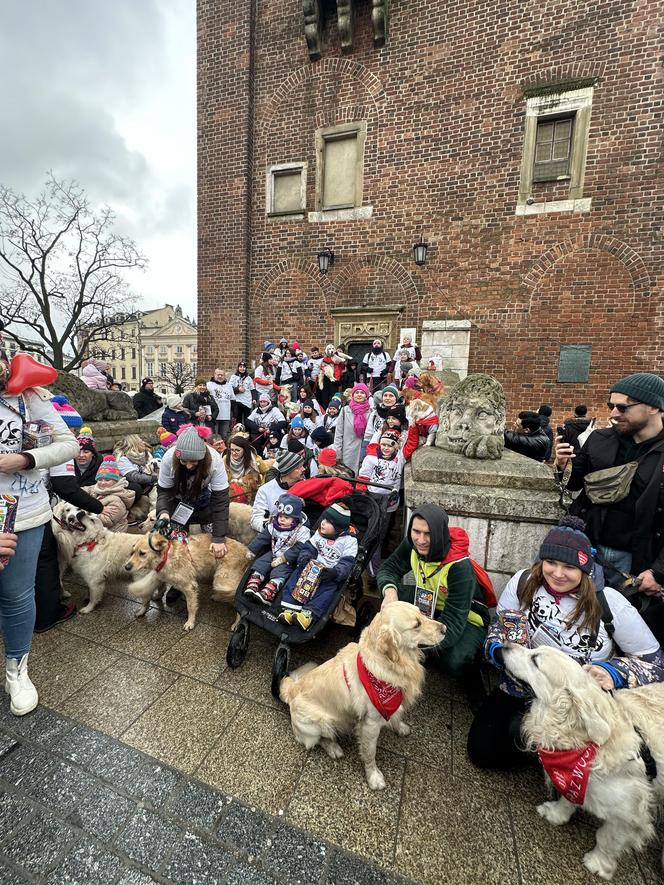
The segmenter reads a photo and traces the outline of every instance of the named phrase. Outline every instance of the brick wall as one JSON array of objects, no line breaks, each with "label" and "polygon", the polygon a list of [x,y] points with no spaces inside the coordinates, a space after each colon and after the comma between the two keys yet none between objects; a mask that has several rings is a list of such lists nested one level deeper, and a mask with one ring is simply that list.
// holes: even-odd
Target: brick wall
[{"label": "brick wall", "polygon": [[[199,0],[199,289],[200,365],[257,357],[263,338],[296,335],[302,344],[323,343],[334,330],[329,310],[341,306],[405,304],[401,326],[420,326],[425,319],[467,318],[473,322],[469,371],[489,371],[505,385],[511,412],[549,400],[558,408],[554,422],[580,400],[599,410],[611,381],[630,370],[662,370],[662,188],[659,161],[663,124],[656,22],[662,5],[614,0],[589,6],[580,0],[519,3],[392,1],[388,45],[376,50],[371,40],[370,3],[356,2],[354,52],[341,56],[334,15],[327,13],[321,61],[310,63],[302,30],[301,0],[255,0],[254,53],[249,52],[252,0]],[[524,85],[596,76],[583,196],[593,198],[590,213],[516,217],[525,108]],[[364,221],[311,223],[305,220],[268,219],[265,214],[265,173],[269,164],[307,162],[307,210],[314,210],[315,181],[314,129],[352,120],[367,121],[363,205],[373,206],[373,217]],[[556,383],[560,344],[593,344],[593,362],[588,385]],[[425,268],[416,268],[410,251],[422,228],[431,247]],[[326,277],[319,276],[315,253],[326,246],[335,250],[336,262]],[[535,184],[534,199],[565,199],[565,185]]]}]

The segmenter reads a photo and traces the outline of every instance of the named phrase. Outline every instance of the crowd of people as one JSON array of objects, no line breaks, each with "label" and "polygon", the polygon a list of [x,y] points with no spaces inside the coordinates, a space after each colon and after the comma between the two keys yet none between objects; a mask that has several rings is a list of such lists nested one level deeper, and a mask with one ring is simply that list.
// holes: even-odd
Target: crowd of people
[{"label": "crowd of people", "polygon": [[[51,519],[51,502],[60,498],[98,516],[110,531],[126,531],[137,503],[149,499],[154,509],[153,530],[180,541],[196,523],[210,535],[210,552],[219,560],[226,555],[230,501],[249,504],[255,538],[249,546],[245,593],[259,605],[275,605],[280,621],[306,631],[323,615],[335,589],[349,573],[358,549],[348,506],[331,500],[316,530],[307,522],[297,484],[318,477],[349,479],[382,507],[381,543],[367,568],[383,606],[402,599],[443,624],[443,640],[425,654],[429,665],[462,681],[475,716],[468,740],[469,757],[477,766],[510,769],[536,759],[520,739],[520,724],[532,697],[526,687],[503,673],[495,690],[486,694],[480,668],[487,663],[501,672],[506,645],[552,646],[575,659],[606,692],[664,681],[664,601],[664,379],[649,373],[629,374],[612,385],[608,395],[608,426],[597,429],[582,405],[552,432],[550,406],[521,414],[519,435],[537,442],[538,461],[552,460],[553,478],[572,500],[569,513],[543,537],[537,557],[513,575],[497,601],[488,576],[472,558],[467,531],[451,525],[444,508],[429,503],[412,511],[400,542],[389,545],[389,527],[401,501],[404,465],[419,447],[431,442],[436,431],[435,408],[412,409],[415,402],[426,403],[419,350],[406,338],[392,359],[378,338],[360,364],[331,344],[306,356],[298,343],[282,338],[275,347],[267,340],[254,372],[241,361],[232,373],[218,368],[184,397],[173,394],[159,404],[150,379],[144,379],[133,405],[148,414],[162,408],[158,446],[131,435],[105,456],[71,404],[37,386],[10,395],[6,389],[11,370],[7,359],[0,360],[0,498],[6,512],[11,496],[19,502],[14,518],[0,535],[0,612],[6,653],[6,684],[16,716],[33,710],[39,698],[26,670],[32,635],[77,614],[62,598]],[[301,578],[313,565],[318,569],[316,593],[302,603]],[[48,436],[37,448],[26,446],[27,432],[36,428]]]}]

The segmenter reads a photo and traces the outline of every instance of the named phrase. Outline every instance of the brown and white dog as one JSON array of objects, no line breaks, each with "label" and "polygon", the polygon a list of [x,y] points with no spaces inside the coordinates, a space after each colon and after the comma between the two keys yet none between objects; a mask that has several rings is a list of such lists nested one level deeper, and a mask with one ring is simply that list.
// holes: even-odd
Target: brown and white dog
[{"label": "brown and white dog", "polygon": [[295,740],[309,749],[320,743],[332,759],[343,757],[343,751],[337,741],[339,734],[356,733],[369,787],[373,790],[384,789],[385,778],[376,765],[376,745],[381,729],[388,724],[399,735],[408,735],[412,729],[403,721],[404,712],[420,697],[425,677],[422,648],[435,646],[442,640],[444,628],[442,624],[423,615],[415,605],[398,601],[387,605],[362,632],[359,643],[350,643],[338,652],[335,657],[319,666],[308,663],[281,681],[280,698],[290,706],[291,723]]}]

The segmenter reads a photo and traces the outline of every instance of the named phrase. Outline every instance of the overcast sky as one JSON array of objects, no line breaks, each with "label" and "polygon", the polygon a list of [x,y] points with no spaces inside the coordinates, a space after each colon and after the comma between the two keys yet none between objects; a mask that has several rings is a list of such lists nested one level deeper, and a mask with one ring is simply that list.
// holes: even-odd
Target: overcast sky
[{"label": "overcast sky", "polygon": [[146,309],[168,302],[181,304],[185,313],[196,312],[196,141],[195,0],[1,0],[0,51],[3,84],[0,93],[0,182],[30,196],[36,196],[50,168],[59,176],[76,178],[95,202],[110,204],[118,214],[118,228],[132,236],[151,263],[147,271],[129,277],[137,297],[137,306]]}]

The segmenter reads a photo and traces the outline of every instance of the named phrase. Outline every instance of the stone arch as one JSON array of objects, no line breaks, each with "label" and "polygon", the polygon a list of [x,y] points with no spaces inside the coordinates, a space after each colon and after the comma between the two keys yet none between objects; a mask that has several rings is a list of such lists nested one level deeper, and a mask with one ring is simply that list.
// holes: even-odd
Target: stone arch
[{"label": "stone arch", "polygon": [[367,255],[354,258],[335,272],[329,298],[331,307],[343,306],[342,301],[347,300],[350,306],[360,304],[362,300],[362,295],[355,294],[353,290],[361,286],[366,279],[374,280],[378,284],[382,281],[390,281],[387,293],[377,289],[370,293],[365,291],[364,297],[379,306],[391,303],[393,298],[398,302],[404,301],[411,322],[417,324],[419,317],[419,307],[421,296],[413,278],[404,265],[392,258],[380,255]]},{"label": "stone arch", "polygon": [[264,297],[268,290],[279,277],[292,271],[296,271],[311,278],[312,282],[319,287],[323,296],[327,300],[325,292],[330,289],[329,278],[320,274],[318,268],[313,262],[302,259],[287,258],[278,262],[267,272],[263,276],[255,287],[251,297],[252,306],[257,306],[258,302]]},{"label": "stone arch", "polygon": [[635,250],[623,242],[611,236],[599,233],[588,233],[575,240],[569,240],[555,245],[540,256],[524,279],[524,285],[531,294],[531,304],[535,293],[543,277],[558,261],[575,252],[580,251],[596,250],[610,254],[626,268],[631,278],[634,296],[649,297],[651,293],[651,281],[646,265]]},{"label": "stone arch", "polygon": [[330,287],[311,262],[301,259],[285,259],[272,267],[262,278],[252,293],[249,323],[253,351],[260,352],[261,341],[285,334],[290,339],[297,339],[305,345],[324,342],[328,339],[331,329],[331,320],[328,304]]},{"label": "stone arch", "polygon": [[559,83],[564,84],[572,84],[576,81],[584,80],[592,78],[598,80],[603,76],[607,62],[593,59],[579,59],[574,61],[544,68],[537,72],[531,72],[529,76],[520,83],[522,91],[540,86]]}]

